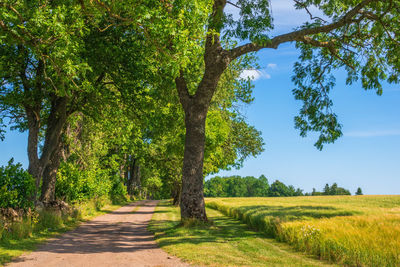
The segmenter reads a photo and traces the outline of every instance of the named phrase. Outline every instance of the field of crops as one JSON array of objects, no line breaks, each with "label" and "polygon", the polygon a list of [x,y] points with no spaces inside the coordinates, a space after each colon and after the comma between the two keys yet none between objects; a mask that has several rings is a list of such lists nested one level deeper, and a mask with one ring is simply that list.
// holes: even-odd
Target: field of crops
[{"label": "field of crops", "polygon": [[287,242],[298,250],[307,252],[329,261],[352,266],[400,266],[400,196],[315,196],[311,197],[261,198],[206,198],[207,207],[217,209],[227,215],[241,220],[253,228],[264,232],[280,241]]}]

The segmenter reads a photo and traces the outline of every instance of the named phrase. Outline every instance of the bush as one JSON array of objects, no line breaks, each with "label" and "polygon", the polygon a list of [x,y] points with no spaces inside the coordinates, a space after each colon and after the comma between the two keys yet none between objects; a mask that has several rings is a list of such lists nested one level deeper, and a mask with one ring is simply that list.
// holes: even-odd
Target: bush
[{"label": "bush", "polygon": [[122,180],[119,176],[115,175],[113,181],[112,180],[113,183],[112,188],[110,192],[110,199],[112,200],[113,204],[120,204],[128,201],[127,196],[128,194],[126,186],[123,184]]},{"label": "bush", "polygon": [[97,198],[108,195],[112,187],[112,183],[110,179],[107,171],[101,169],[85,170],[78,169],[78,166],[72,163],[62,163],[58,171],[58,175],[56,185],[56,197],[59,199],[63,199],[69,202],[79,202],[93,198]]},{"label": "bush", "polygon": [[0,208],[17,208],[28,209],[29,207],[33,207],[33,198],[35,190],[35,181],[33,177],[26,171],[22,167],[21,163],[13,164],[14,159],[12,158],[8,163],[8,165],[0,167]]}]

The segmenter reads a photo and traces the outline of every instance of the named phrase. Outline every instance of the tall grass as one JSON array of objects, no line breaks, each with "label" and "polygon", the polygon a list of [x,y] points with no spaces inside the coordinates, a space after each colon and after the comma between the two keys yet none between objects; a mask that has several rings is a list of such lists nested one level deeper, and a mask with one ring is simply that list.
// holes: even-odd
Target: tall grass
[{"label": "tall grass", "polygon": [[207,206],[219,210],[227,215],[241,220],[253,228],[260,230],[277,239],[288,243],[300,251],[304,251],[330,261],[349,266],[400,266],[400,196],[368,196],[336,197],[304,197],[282,198],[242,198],[206,199]]}]

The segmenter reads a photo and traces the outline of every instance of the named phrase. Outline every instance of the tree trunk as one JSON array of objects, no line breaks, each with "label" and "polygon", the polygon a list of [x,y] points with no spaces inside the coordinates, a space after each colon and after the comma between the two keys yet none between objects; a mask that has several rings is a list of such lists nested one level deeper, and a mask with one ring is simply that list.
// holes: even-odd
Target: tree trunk
[{"label": "tree trunk", "polygon": [[43,175],[43,180],[40,201],[47,203],[48,203],[55,200],[55,188],[57,177],[57,173],[62,157],[62,142],[59,142],[59,147],[54,151],[50,161],[44,170]]},{"label": "tree trunk", "polygon": [[67,97],[60,97],[54,96],[52,100],[50,114],[47,123],[47,127],[45,135],[45,140],[41,157],[39,163],[42,172],[39,178],[43,178],[42,189],[40,200],[46,202],[54,199],[56,176],[58,168],[60,164],[62,144],[61,136],[67,120]]},{"label": "tree trunk", "polygon": [[128,183],[128,192],[131,196],[132,195],[134,194],[136,189],[140,188],[141,184],[140,170],[140,166],[138,163],[137,159],[136,159],[132,157],[132,163],[131,163],[129,176]]},{"label": "tree trunk", "polygon": [[193,108],[189,108],[189,110],[185,112],[185,121],[186,131],[184,155],[182,173],[182,188],[180,205],[181,211],[181,217],[183,220],[188,219],[197,219],[203,221],[208,221],[206,214],[203,190],[203,164],[205,144],[205,125],[207,110],[201,110]]},{"label": "tree trunk", "polygon": [[181,192],[181,184],[177,181],[175,180],[173,183],[172,196],[173,200],[173,204],[174,206],[178,206],[180,204]]},{"label": "tree trunk", "polygon": [[184,155],[182,174],[182,186],[180,206],[181,208],[181,219],[195,219],[203,221],[207,221],[203,191],[203,165],[205,145],[205,125],[207,112],[221,76],[229,64],[231,60],[229,53],[223,49],[220,42],[219,34],[214,33],[220,31],[219,26],[222,25],[223,13],[223,8],[226,4],[226,0],[216,0],[214,3],[209,27],[210,33],[207,34],[205,45],[204,61],[205,67],[203,76],[194,95],[190,94],[184,75],[183,69],[180,72],[180,76],[175,79],[177,89],[180,101],[185,112],[185,121],[186,131]]},{"label": "tree trunk", "polygon": [[39,118],[40,109],[33,109],[25,106],[27,117],[29,134],[28,132],[28,148],[27,146],[29,164],[28,168],[28,172],[35,178],[35,184],[36,188],[35,193],[35,199],[38,193],[42,175],[42,168],[39,161],[38,154],[38,139],[40,127],[40,116]]}]

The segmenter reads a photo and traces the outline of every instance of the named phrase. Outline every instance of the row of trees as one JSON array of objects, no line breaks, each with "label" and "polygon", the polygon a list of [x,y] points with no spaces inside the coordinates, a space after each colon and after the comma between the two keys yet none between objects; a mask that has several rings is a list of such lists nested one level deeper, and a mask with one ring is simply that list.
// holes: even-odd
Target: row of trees
[{"label": "row of trees", "polygon": [[[123,183],[131,195],[152,198],[174,198],[177,203],[181,197],[182,175],[185,141],[185,114],[180,103],[175,79],[182,65],[196,64],[201,68],[199,44],[195,47],[186,38],[186,34],[199,32],[197,23],[200,18],[187,16],[177,10],[187,11],[195,7],[188,3],[177,4],[173,13],[167,3],[158,2],[153,6],[143,6],[141,11],[132,8],[133,2],[119,5],[97,1],[45,1],[39,2],[7,1],[0,4],[0,121],[20,131],[28,131],[28,144],[29,174],[35,178],[35,190],[33,197],[47,204],[56,198],[75,201],[106,194]],[[237,106],[249,104],[253,100],[251,96],[252,87],[248,80],[240,79],[240,73],[254,65],[254,56],[237,58],[221,76],[218,93],[210,100],[203,143],[207,145],[202,170],[205,175],[230,167],[240,166],[245,158],[259,154],[262,150],[261,133],[246,123]],[[156,23],[143,18],[164,17]],[[173,40],[164,31],[177,33]],[[209,9],[208,3],[201,8]],[[167,44],[171,47],[158,47]]]},{"label": "row of trees", "polygon": [[332,186],[329,186],[329,184],[326,184],[322,192],[318,192],[314,187],[310,195],[314,196],[319,195],[351,195],[350,191],[341,187],[338,187],[337,183],[333,183]]},{"label": "row of trees", "polygon": [[[295,42],[300,52],[299,62],[294,65],[294,97],[304,103],[294,124],[303,137],[312,130],[321,133],[315,145],[320,149],[327,143],[331,143],[341,136],[341,126],[333,112],[329,92],[334,86],[333,70],[343,67],[348,73],[347,84],[360,80],[364,88],[382,92],[382,81],[399,82],[400,62],[399,58],[400,50],[396,36],[400,35],[399,0],[322,1],[318,0],[294,1],[295,8],[310,14],[310,20],[290,32],[272,36],[274,27],[270,1],[227,0],[161,1],[54,0],[35,1],[5,0],[0,3],[0,125],[11,124],[12,128],[28,132],[29,173],[34,177],[36,192],[44,202],[55,198],[58,171],[62,163],[75,164],[80,170],[107,169],[122,176],[132,193],[139,187],[138,175],[145,177],[146,187],[154,194],[161,194],[155,188],[163,188],[179,198],[182,218],[193,218],[206,221],[203,193],[203,175],[231,166],[239,166],[246,157],[260,153],[262,143],[260,133],[246,123],[238,107],[252,101],[250,82],[239,79],[241,70],[255,68],[253,53],[263,49],[277,49],[281,44]],[[238,10],[238,16],[228,12],[227,6]],[[314,16],[311,11],[316,9],[324,16]]]},{"label": "row of trees", "polygon": [[[304,195],[310,195],[314,196],[321,195],[351,195],[350,191],[341,187],[338,187],[337,183],[333,183],[330,187],[329,184],[326,184],[322,192],[318,192],[314,187],[311,193],[307,193]],[[355,195],[363,195],[362,190],[360,187],[358,187],[355,193]]]},{"label": "row of trees", "polygon": [[[337,195],[351,195],[350,191],[339,186],[335,183],[330,186],[327,183],[323,192],[316,192],[315,187],[311,193],[303,193],[303,190],[290,185],[286,185],[278,180],[276,180],[271,184],[269,184],[268,180],[263,174],[258,178],[251,176],[242,177],[240,176],[236,176],[222,177],[216,176],[207,180],[205,183],[204,193],[205,197],[277,197],[298,196]],[[356,195],[362,195],[361,188],[357,188]]]},{"label": "row of trees", "polygon": [[299,188],[295,189],[292,185],[288,186],[277,180],[270,185],[267,178],[263,175],[258,178],[251,176],[242,177],[238,176],[222,177],[217,176],[210,179],[205,182],[204,196],[209,197],[268,197],[291,196],[302,196],[304,191]]}]

